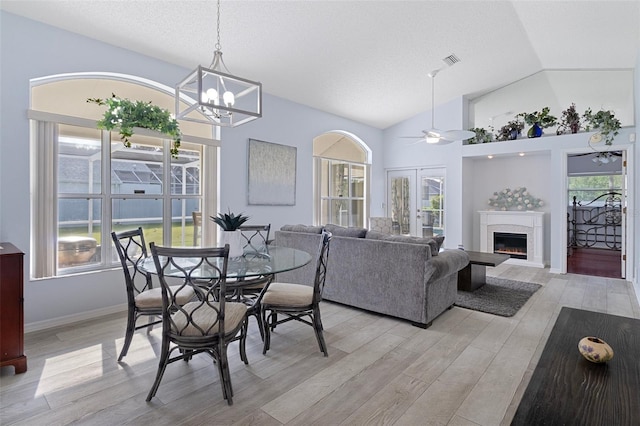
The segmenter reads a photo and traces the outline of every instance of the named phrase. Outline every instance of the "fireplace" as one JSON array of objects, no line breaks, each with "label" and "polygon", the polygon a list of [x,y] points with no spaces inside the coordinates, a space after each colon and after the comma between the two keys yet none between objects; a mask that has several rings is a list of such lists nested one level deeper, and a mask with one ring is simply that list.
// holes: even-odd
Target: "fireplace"
[{"label": "fireplace", "polygon": [[511,257],[507,263],[544,268],[543,252],[544,246],[543,228],[544,220],[544,212],[530,211],[479,211],[480,217],[480,251],[488,253],[496,252],[501,253],[505,252]]},{"label": "fireplace", "polygon": [[494,253],[505,254],[509,255],[511,258],[527,260],[527,234],[498,232],[494,232]]}]

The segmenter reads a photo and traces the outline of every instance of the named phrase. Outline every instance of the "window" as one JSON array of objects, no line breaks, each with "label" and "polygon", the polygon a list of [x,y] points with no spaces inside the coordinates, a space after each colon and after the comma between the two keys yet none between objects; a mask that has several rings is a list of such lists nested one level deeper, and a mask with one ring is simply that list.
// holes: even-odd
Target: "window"
[{"label": "window", "polygon": [[[95,72],[52,75],[31,80],[31,161],[32,237],[31,275],[36,279],[109,268],[119,264],[109,233],[143,226],[147,242],[172,246],[215,245],[216,227],[205,221],[196,228],[193,224],[193,212],[197,211],[203,218],[217,212],[218,160],[218,145],[216,127],[189,121],[180,121],[180,128],[183,135],[178,159],[168,153],[171,142],[160,133],[137,128],[128,149],[124,147],[118,134],[96,129],[96,121],[104,112],[104,107],[88,104],[83,100],[89,97],[103,97],[113,92],[130,99],[144,99],[170,111],[174,109],[175,89],[140,77],[114,73]],[[192,235],[197,231],[197,241]]]},{"label": "window", "polygon": [[369,156],[369,151],[363,143],[356,141],[355,136],[350,136],[340,132],[329,132],[314,139],[314,172],[316,188],[315,193],[315,212],[314,223],[319,225],[328,224],[334,224],[342,226],[350,226],[365,227],[368,222],[368,190],[369,168],[367,163]]},{"label": "window", "polygon": [[365,197],[364,199],[365,166],[336,160],[320,159],[321,189],[321,224],[334,224],[344,226],[356,226],[365,227],[364,207]]},{"label": "window", "polygon": [[[36,147],[50,146],[54,155],[37,155],[41,179],[46,179],[47,170],[54,170],[56,184],[50,187],[50,195],[40,190],[38,204],[45,207],[34,215],[46,223],[46,198],[50,196],[58,210],[50,222],[51,227],[34,233],[37,239],[57,241],[53,248],[36,250],[36,257],[49,259],[44,264],[51,265],[36,272],[36,277],[59,275],[109,267],[117,263],[117,256],[112,247],[110,233],[140,227],[144,229],[146,239],[163,245],[182,246],[194,245],[192,212],[201,210],[202,200],[201,179],[202,145],[185,142],[181,144],[179,158],[172,158],[169,153],[171,140],[153,136],[135,134],[130,138],[131,148],[124,148],[116,132],[100,131],[90,127],[50,122],[40,122],[42,128],[49,127],[52,131],[49,139],[45,132],[38,132]],[[45,148],[36,151],[44,154]],[[53,165],[47,164],[52,159]]]}]

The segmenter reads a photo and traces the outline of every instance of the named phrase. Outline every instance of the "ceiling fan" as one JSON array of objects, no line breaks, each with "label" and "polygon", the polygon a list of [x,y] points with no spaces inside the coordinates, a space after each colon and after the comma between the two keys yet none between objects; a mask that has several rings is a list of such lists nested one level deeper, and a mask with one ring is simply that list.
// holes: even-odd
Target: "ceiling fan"
[{"label": "ceiling fan", "polygon": [[[442,130],[434,127],[434,115],[435,105],[434,82],[436,75],[445,67],[431,71],[428,75],[431,79],[431,124],[432,128],[428,130],[422,130],[423,135],[417,136],[408,136],[403,138],[419,139],[429,144],[435,144],[444,145],[459,140],[464,140],[475,137],[475,132],[464,130]],[[445,62],[449,64],[446,59]]]}]

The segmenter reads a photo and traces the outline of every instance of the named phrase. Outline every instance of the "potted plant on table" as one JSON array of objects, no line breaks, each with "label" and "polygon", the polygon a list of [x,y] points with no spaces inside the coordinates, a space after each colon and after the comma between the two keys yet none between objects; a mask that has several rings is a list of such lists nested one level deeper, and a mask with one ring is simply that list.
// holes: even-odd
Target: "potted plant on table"
[{"label": "potted plant on table", "polygon": [[601,110],[594,114],[590,107],[584,112],[583,117],[585,124],[585,130],[590,131],[591,129],[598,130],[604,140],[606,145],[611,145],[621,126],[620,122],[612,111]]},{"label": "potted plant on table", "polygon": [[543,133],[543,129],[553,126],[557,123],[557,118],[550,114],[550,110],[549,107],[545,107],[540,111],[536,111],[529,113],[524,112],[517,115],[516,117],[521,117],[524,119],[525,123],[531,126],[531,127],[526,135],[530,138],[540,137]]},{"label": "potted plant on table", "polygon": [[120,98],[112,93],[112,97],[104,99],[98,98],[88,98],[86,102],[108,107],[102,119],[97,122],[97,127],[101,129],[112,130],[119,127],[120,137],[125,147],[131,147],[129,139],[133,134],[134,127],[145,128],[163,133],[171,137],[173,141],[173,146],[170,151],[173,157],[177,157],[181,139],[181,134],[177,120],[172,117],[168,110],[160,108],[150,102],[134,101],[124,98]]},{"label": "potted plant on table", "polygon": [[562,135],[568,130],[573,134],[577,133],[581,126],[580,116],[575,107],[573,102],[568,108],[562,111],[561,120],[556,132],[557,135]]},{"label": "potted plant on table", "polygon": [[218,215],[210,217],[212,221],[222,228],[219,239],[219,244],[222,246],[226,244],[230,245],[229,257],[239,257],[243,255],[242,235],[239,229],[241,225],[248,221],[249,217],[242,214],[235,215],[229,211],[228,213],[218,213]]}]

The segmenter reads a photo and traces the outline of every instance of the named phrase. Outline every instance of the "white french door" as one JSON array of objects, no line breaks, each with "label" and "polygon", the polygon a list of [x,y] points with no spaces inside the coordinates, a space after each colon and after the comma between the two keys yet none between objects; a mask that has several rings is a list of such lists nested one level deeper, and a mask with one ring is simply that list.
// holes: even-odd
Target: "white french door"
[{"label": "white french door", "polygon": [[441,168],[425,168],[423,169],[413,169],[391,170],[387,171],[387,216],[392,218],[394,230],[400,234],[424,237],[444,234],[444,195],[445,170]]}]

